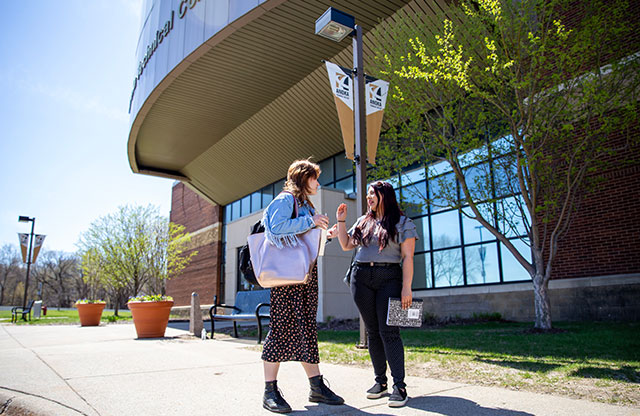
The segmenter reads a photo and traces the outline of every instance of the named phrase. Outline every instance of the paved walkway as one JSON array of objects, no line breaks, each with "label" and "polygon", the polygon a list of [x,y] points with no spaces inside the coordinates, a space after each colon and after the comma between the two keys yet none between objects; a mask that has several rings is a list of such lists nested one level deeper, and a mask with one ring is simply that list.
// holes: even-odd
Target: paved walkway
[{"label": "paved walkway", "polygon": [[[263,383],[262,366],[259,352],[248,348],[256,343],[220,339],[203,341],[188,335],[184,324],[168,328],[164,339],[137,340],[133,324],[103,325],[99,327],[59,326],[15,326],[4,324],[0,326],[0,415],[94,415],[106,416],[139,415],[273,415],[261,407]],[[301,366],[296,363],[284,363],[281,367],[279,384],[295,415],[433,415],[514,416],[537,415],[597,416],[640,415],[640,409],[608,405],[553,396],[448,382],[423,377],[409,377],[407,381],[410,400],[405,408],[390,409],[385,399],[367,400],[363,393],[371,384],[371,370],[321,363],[322,371],[331,384],[332,389],[345,398],[346,404],[339,407],[307,402],[308,384]]]}]

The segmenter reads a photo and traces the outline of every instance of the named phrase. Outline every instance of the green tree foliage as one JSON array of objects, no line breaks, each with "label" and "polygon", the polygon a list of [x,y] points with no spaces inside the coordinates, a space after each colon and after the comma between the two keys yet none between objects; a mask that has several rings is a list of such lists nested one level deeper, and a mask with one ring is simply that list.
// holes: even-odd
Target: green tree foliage
[{"label": "green tree foliage", "polygon": [[179,275],[198,252],[186,250],[190,237],[183,226],[169,222],[166,217],[161,216],[155,206],[133,207],[128,206],[120,207],[116,213],[107,215],[93,222],[87,231],[83,233],[78,244],[82,261],[84,280],[92,286],[94,291],[101,287],[106,288],[116,309],[130,297],[142,294],[165,294],[165,280]]},{"label": "green tree foliage", "polygon": [[[392,82],[385,119],[391,128],[384,134],[379,147],[376,176],[381,177],[400,172],[408,166],[444,161],[450,165],[456,180],[440,179],[437,195],[423,196],[423,202],[457,208],[468,205],[463,214],[478,221],[506,247],[531,276],[534,284],[536,328],[551,329],[551,317],[547,288],[559,244],[585,191],[595,184],[612,163],[624,163],[624,153],[637,147],[632,130],[637,127],[640,62],[636,9],[624,1],[504,0],[461,0],[439,14],[426,15],[407,13],[374,34],[374,75]],[[531,261],[522,256],[506,236],[517,223],[524,223],[532,257]],[[499,198],[506,195],[522,195],[506,200]],[[484,162],[490,158],[493,166]]]}]

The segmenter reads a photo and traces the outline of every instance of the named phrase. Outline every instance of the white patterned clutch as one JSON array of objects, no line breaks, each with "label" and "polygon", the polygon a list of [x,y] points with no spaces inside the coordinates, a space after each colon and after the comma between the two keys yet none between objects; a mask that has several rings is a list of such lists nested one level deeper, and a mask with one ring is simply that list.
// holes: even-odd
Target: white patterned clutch
[{"label": "white patterned clutch", "polygon": [[387,318],[386,324],[389,326],[412,327],[421,327],[422,323],[423,299],[413,299],[411,306],[407,309],[402,309],[400,298],[389,298]]}]

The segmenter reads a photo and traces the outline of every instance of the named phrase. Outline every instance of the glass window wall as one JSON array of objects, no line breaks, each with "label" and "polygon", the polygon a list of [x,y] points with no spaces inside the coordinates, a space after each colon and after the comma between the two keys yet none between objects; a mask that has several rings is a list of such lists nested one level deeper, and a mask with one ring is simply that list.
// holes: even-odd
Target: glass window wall
[{"label": "glass window wall", "polygon": [[454,249],[435,251],[433,253],[433,270],[435,281],[435,288],[459,286],[464,285],[464,279],[462,267],[462,251],[459,247]]},{"label": "glass window wall", "polygon": [[431,216],[432,237],[434,249],[451,247],[460,245],[460,223],[458,211],[457,210],[444,213],[439,213]]},{"label": "glass window wall", "polygon": [[467,282],[468,285],[477,284],[495,283],[499,282],[499,275],[497,249],[497,243],[484,243],[465,247],[465,259]]},{"label": "glass window wall", "polygon": [[[459,200],[459,186],[447,162],[439,162],[424,168],[415,166],[399,175],[384,179],[392,184],[406,214],[413,219],[418,231],[414,261],[414,277],[412,287],[416,290],[530,280],[528,273],[502,243],[477,221],[468,217],[458,210],[447,207],[449,200]],[[492,200],[498,195],[498,201],[479,204],[480,213],[494,226],[506,231],[511,242],[525,258],[530,259],[530,249],[523,240],[526,236],[524,221],[520,216],[517,206],[520,197],[505,191],[507,179],[498,177],[506,175],[496,163],[496,158],[487,162],[488,152],[484,149],[468,153],[464,158],[465,171],[471,187],[486,187],[486,195],[481,200]],[[343,153],[319,162],[322,172],[319,181],[323,187],[340,189],[348,193],[355,192],[355,178],[352,161],[346,159]],[[225,224],[248,214],[265,208],[268,204],[282,189],[285,183],[284,178],[234,202],[225,207]],[[493,151],[498,150],[500,160],[508,157],[508,138],[492,143]],[[461,210],[472,215],[468,206]],[[491,177],[495,178],[492,185]]]},{"label": "glass window wall", "polygon": [[354,175],[353,162],[342,155],[332,157],[335,163],[335,180],[341,179],[347,176]]},{"label": "glass window wall", "polygon": [[403,206],[405,214],[410,217],[414,217],[425,214],[427,210],[427,205],[425,202],[427,197],[426,180],[421,182],[415,183],[411,182],[411,184],[402,188],[402,194]]},{"label": "glass window wall", "polygon": [[273,188],[273,184],[272,184],[265,187],[261,190],[262,195],[262,199],[261,208],[266,208],[271,201],[272,201],[274,197]]},{"label": "glass window wall", "polygon": [[250,212],[258,211],[261,207],[261,199],[262,199],[260,190],[251,194],[251,208]]},{"label": "glass window wall", "polygon": [[336,189],[340,189],[344,191],[345,193],[350,194],[348,193],[353,193],[355,189],[354,184],[354,177],[352,176],[338,181],[332,186],[336,188]]},{"label": "glass window wall", "polygon": [[333,162],[334,158],[330,158],[320,163],[319,163],[321,170],[321,174],[319,179],[319,183],[323,186],[327,185],[335,181]]},{"label": "glass window wall", "polygon": [[[265,208],[282,190],[285,184],[285,178],[274,183],[270,184],[255,192],[227,205],[225,211],[224,220],[225,224]],[[353,163],[344,157],[344,154],[340,154],[319,162],[322,173],[319,180],[322,186],[340,189],[348,193],[353,193],[355,190],[355,175],[353,169]]]},{"label": "glass window wall", "polygon": [[457,183],[453,173],[447,173],[447,174],[439,176],[429,180],[429,197],[431,202],[430,207],[431,212],[446,210],[450,204],[450,201],[458,201],[457,190]]},{"label": "glass window wall", "polygon": [[[439,162],[426,167],[429,176],[424,180],[424,170],[412,168],[400,175],[386,180],[393,184],[399,192],[406,214],[412,218],[418,231],[414,269],[413,290],[468,285],[476,285],[529,280],[529,276],[514,258],[489,230],[462,212],[475,216],[469,206],[463,207],[461,212],[446,206],[453,201],[457,201],[462,192],[447,162]],[[528,253],[528,247],[518,237],[523,238],[526,234],[524,222],[519,213],[512,186],[505,192],[507,178],[494,178],[500,174],[500,169],[493,169],[496,160],[489,160],[489,150],[485,147],[462,156],[461,160],[469,187],[476,193],[481,190],[478,201],[493,201],[496,195],[506,197],[495,202],[480,203],[478,207],[482,215],[494,226],[504,230],[511,223],[508,235],[521,253]],[[502,162],[507,163],[509,143],[508,138],[494,143]],[[510,185],[514,184],[512,169],[506,175],[503,169],[502,176],[509,176]],[[425,192],[430,199],[424,197]]]},{"label": "glass window wall", "polygon": [[[507,282],[512,281],[530,280],[530,277],[528,273],[516,259],[508,248],[504,244],[500,243],[500,251],[502,259],[502,269],[503,281]],[[520,239],[511,239],[509,240],[520,254],[526,259],[530,261],[531,259],[531,251],[527,242]]]},{"label": "glass window wall", "polygon": [[[495,236],[492,234],[476,220],[468,217],[469,216],[463,214],[462,216],[463,232],[465,244],[469,244],[486,241],[495,240]],[[482,204],[478,206],[481,214],[493,224],[494,222],[494,217],[492,209],[493,204]],[[475,216],[470,207],[463,208],[463,212],[467,213],[471,216]]]},{"label": "glass window wall", "polygon": [[240,216],[245,216],[251,213],[251,203],[250,205],[251,200],[251,196],[249,195],[241,199],[241,211]]}]

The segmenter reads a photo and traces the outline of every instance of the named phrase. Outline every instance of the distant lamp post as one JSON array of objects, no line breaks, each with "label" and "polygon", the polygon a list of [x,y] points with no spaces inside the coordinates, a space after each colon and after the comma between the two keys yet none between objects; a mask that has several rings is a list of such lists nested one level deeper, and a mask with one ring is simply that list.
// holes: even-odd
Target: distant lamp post
[{"label": "distant lamp post", "polygon": [[478,249],[482,267],[481,272],[483,283],[486,283],[486,272],[485,268],[486,248],[483,244],[482,232],[483,226],[475,226],[475,228],[479,230],[480,236],[480,246]]},{"label": "distant lamp post", "polygon": [[[366,124],[365,117],[366,113],[365,100],[365,81],[363,65],[362,40],[362,28],[355,24],[355,17],[334,8],[330,7],[321,17],[316,20],[315,29],[316,34],[337,42],[341,41],[348,35],[352,35],[353,55],[353,71],[355,75],[354,90],[354,127],[356,175],[357,219],[366,213],[366,142]],[[359,347],[365,347],[367,344],[365,327],[360,316],[360,342]]]},{"label": "distant lamp post", "polygon": [[27,298],[29,279],[31,261],[33,241],[34,233],[35,221],[35,217],[31,218],[27,216],[19,216],[18,222],[31,222],[31,229],[28,248],[27,261],[27,268],[25,280],[25,284],[23,302],[23,308],[26,308],[27,302]]}]

